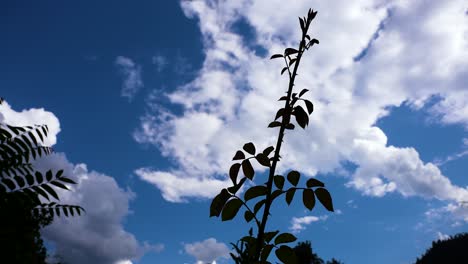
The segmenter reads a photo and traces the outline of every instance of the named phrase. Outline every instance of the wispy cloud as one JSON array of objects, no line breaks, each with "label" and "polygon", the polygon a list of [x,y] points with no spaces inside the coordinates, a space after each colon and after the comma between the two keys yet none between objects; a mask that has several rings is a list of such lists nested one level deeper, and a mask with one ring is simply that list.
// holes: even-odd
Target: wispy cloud
[{"label": "wispy cloud", "polygon": [[160,72],[166,67],[168,63],[166,57],[158,54],[152,57],[152,64],[155,65],[157,71]]},{"label": "wispy cloud", "polygon": [[322,215],[324,216],[307,216],[296,218],[298,217],[293,217],[291,221],[291,225],[289,228],[292,232],[297,233],[298,233],[306,228],[305,226],[310,224],[314,222],[323,221],[327,220],[328,216],[326,215]]},{"label": "wispy cloud", "polygon": [[115,61],[115,64],[118,68],[123,77],[123,82],[121,92],[121,96],[126,97],[131,101],[135,95],[144,85],[142,80],[141,71],[142,73],[141,66],[137,65],[133,60],[127,57],[122,56],[118,56]]}]

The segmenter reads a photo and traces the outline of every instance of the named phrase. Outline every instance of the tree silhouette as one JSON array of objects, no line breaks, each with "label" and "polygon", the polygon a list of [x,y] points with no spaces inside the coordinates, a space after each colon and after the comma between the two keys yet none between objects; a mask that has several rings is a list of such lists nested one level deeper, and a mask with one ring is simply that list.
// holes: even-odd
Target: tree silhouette
[{"label": "tree silhouette", "polygon": [[[320,43],[317,39],[309,37],[308,32],[312,20],[316,17],[317,13],[309,9],[307,17],[299,18],[299,22],[302,34],[298,49],[292,48],[286,48],[283,53],[273,55],[271,59],[283,58],[286,66],[281,70],[281,74],[287,73],[289,80],[289,85],[286,95],[279,98],[279,101],[284,101],[284,107],[278,110],[274,119],[267,127],[279,129],[276,147],[270,146],[259,152],[252,142],[246,143],[241,150],[237,151],[232,159],[236,162],[230,167],[229,174],[233,186],[222,190],[213,200],[210,207],[210,216],[221,217],[222,221],[232,220],[237,214],[241,207],[245,207],[244,218],[247,223],[253,221],[257,230],[257,235],[253,236],[252,228],[248,236],[244,236],[239,241],[245,245],[243,251],[247,259],[253,263],[271,263],[266,261],[274,247],[277,258],[284,263],[296,263],[296,257],[293,250],[285,244],[296,241],[296,237],[289,233],[282,233],[278,230],[269,232],[265,230],[270,212],[270,208],[274,200],[285,193],[285,202],[289,205],[298,191],[302,190],[302,199],[305,207],[311,211],[314,207],[317,199],[328,211],[333,211],[333,207],[331,195],[325,187],[324,183],[314,178],[307,180],[305,188],[297,187],[300,177],[300,172],[291,169],[286,176],[275,174],[276,167],[281,158],[280,151],[284,138],[285,130],[294,130],[296,126],[290,122],[293,115],[297,124],[304,129],[309,123],[309,116],[314,110],[313,103],[303,97],[308,90],[303,88],[299,93],[293,92],[294,84],[300,62],[304,52],[314,45]],[[255,173],[250,160],[255,160],[261,165],[269,169],[268,178],[265,184],[253,186],[246,190],[243,200],[236,194],[248,178],[252,183]],[[247,202],[254,199],[259,199],[253,207],[249,206]],[[238,182],[238,175],[241,168],[244,175]],[[286,179],[291,185],[288,189],[284,188]],[[262,207],[264,212],[257,217]]]},{"label": "tree silhouette", "polygon": [[431,247],[420,257],[422,258],[417,258],[416,264],[456,263],[468,263],[468,233],[462,233],[450,237],[446,240],[441,240],[433,241]]},{"label": "tree silhouette", "polygon": [[324,264],[324,262],[317,254],[313,253],[310,241],[306,241],[304,242],[299,242],[293,249],[297,257],[297,263],[300,264]]},{"label": "tree silhouette", "polygon": [[[61,204],[50,202],[51,198],[55,198],[58,202],[59,197],[54,187],[68,190],[67,184],[77,184],[72,180],[62,175],[64,170],[59,170],[54,174],[51,169],[44,173],[36,170],[32,165],[32,161],[40,157],[52,153],[52,148],[43,145],[49,131],[47,125],[24,126],[26,127],[13,126],[0,122],[0,247],[2,262],[9,263],[45,264],[46,252],[39,231],[43,227],[51,223],[54,216],[69,216],[80,215],[83,210],[82,206]],[[0,104],[4,103],[4,99],[0,97]],[[45,203],[40,199],[49,201]]]}]

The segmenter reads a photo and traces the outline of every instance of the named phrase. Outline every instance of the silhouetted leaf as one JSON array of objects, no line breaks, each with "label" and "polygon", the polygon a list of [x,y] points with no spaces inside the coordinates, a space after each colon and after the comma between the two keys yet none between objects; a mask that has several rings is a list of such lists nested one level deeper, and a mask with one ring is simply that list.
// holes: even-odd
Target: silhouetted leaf
[{"label": "silhouetted leaf", "polygon": [[297,258],[294,252],[290,247],[283,245],[281,247],[275,250],[275,253],[279,260],[286,264],[293,264],[297,263]]},{"label": "silhouetted leaf", "polygon": [[305,103],[308,111],[309,115],[313,112],[314,108],[313,104],[308,100],[304,100]]},{"label": "silhouetted leaf", "polygon": [[33,185],[34,183],[34,177],[31,175],[29,174],[25,176],[26,180],[28,185]]},{"label": "silhouetted leaf", "polygon": [[309,91],[308,89],[304,89],[299,93],[299,97],[300,97],[305,94],[305,93]]},{"label": "silhouetted leaf", "polygon": [[76,182],[66,177],[61,177],[57,176],[57,180],[58,179],[63,182],[71,184],[76,184]]},{"label": "silhouetted leaf", "polygon": [[[273,247],[273,245],[265,245],[262,250],[261,253],[261,261],[265,261],[267,260],[270,254]],[[264,262],[261,264],[266,263]]]},{"label": "silhouetted leaf", "polygon": [[298,106],[297,105],[294,109],[294,114],[296,118],[297,123],[303,128],[305,128],[308,124],[309,121],[307,120],[309,119],[307,114],[303,109],[302,107]]},{"label": "silhouetted leaf", "polygon": [[242,151],[238,150],[233,158],[233,160],[238,160],[245,159],[245,155]]},{"label": "silhouetted leaf", "polygon": [[229,200],[224,207],[221,214],[222,221],[226,221],[231,220],[235,217],[239,210],[242,205],[242,201],[236,198]]},{"label": "silhouetted leaf", "polygon": [[325,186],[324,183],[314,178],[309,178],[311,179],[307,180],[306,185],[308,188],[317,187],[323,187]]},{"label": "silhouetted leaf", "polygon": [[43,189],[38,186],[32,186],[31,188],[39,194],[48,200],[50,200],[47,194]]},{"label": "silhouetted leaf", "polygon": [[69,215],[68,212],[67,208],[68,210],[68,208],[64,206],[63,205],[62,210],[66,217],[70,216]]},{"label": "silhouetted leaf", "polygon": [[50,184],[51,184],[58,187],[62,189],[69,190],[68,187],[67,187],[63,184],[56,180],[55,181],[51,181]]},{"label": "silhouetted leaf", "polygon": [[264,239],[268,244],[279,232],[279,230],[276,231],[269,232],[265,232],[264,235]]},{"label": "silhouetted leaf", "polygon": [[269,156],[269,155],[274,149],[274,147],[272,146],[271,146],[267,147],[267,148],[263,150],[263,154],[267,156]]},{"label": "silhouetted leaf", "polygon": [[290,171],[287,176],[288,181],[292,184],[292,185],[297,186],[300,176],[300,173],[298,171],[292,170],[294,171]]},{"label": "silhouetted leaf", "polygon": [[238,173],[240,169],[241,164],[239,163],[235,163],[230,167],[229,174],[230,178],[234,185],[235,184],[237,183],[237,179]]},{"label": "silhouetted leaf", "polygon": [[14,190],[16,187],[16,186],[13,180],[12,180],[8,178],[4,178],[1,180],[3,184],[4,184],[8,187],[10,191]]},{"label": "silhouetted leaf", "polygon": [[293,130],[295,128],[294,124],[293,124],[290,123],[286,125],[285,128],[286,129]]},{"label": "silhouetted leaf", "polygon": [[314,192],[310,189],[307,189],[303,190],[303,202],[304,206],[310,210],[312,210],[315,205],[315,197]]},{"label": "silhouetted leaf", "polygon": [[43,181],[43,177],[41,173],[37,171],[35,173],[36,182],[39,184],[41,184]]},{"label": "silhouetted leaf", "polygon": [[255,156],[255,157],[258,162],[262,165],[266,167],[270,167],[270,162],[268,156],[262,153],[260,153]]},{"label": "silhouetted leaf", "polygon": [[46,173],[46,179],[47,181],[51,181],[53,177],[52,171],[50,170],[49,169]]},{"label": "silhouetted leaf", "polygon": [[222,189],[222,191],[213,199],[211,204],[210,207],[210,217],[214,216],[219,217],[219,216],[221,213],[222,209],[226,202],[231,196],[226,189]]},{"label": "silhouetted leaf", "polygon": [[251,142],[247,143],[243,146],[243,148],[247,153],[248,153],[252,155],[255,155],[256,150],[254,144]]},{"label": "silhouetted leaf", "polygon": [[330,194],[326,189],[322,188],[318,188],[315,190],[315,194],[320,202],[327,210],[332,212],[334,211],[333,206],[332,199]]},{"label": "silhouetted leaf", "polygon": [[277,127],[281,126],[281,122],[275,121],[271,122],[268,126],[270,128]]},{"label": "silhouetted leaf", "polygon": [[44,185],[41,185],[41,187],[56,199],[59,200],[59,198],[57,194],[53,188],[52,188],[46,184],[42,184]]},{"label": "silhouetted leaf", "polygon": [[245,210],[244,217],[246,221],[246,222],[250,222],[254,217],[254,214],[251,212],[247,210],[246,212]]},{"label": "silhouetted leaf", "polygon": [[277,197],[283,193],[282,190],[277,190],[273,191],[271,195],[271,199],[272,201]]},{"label": "silhouetted leaf", "polygon": [[257,185],[259,186],[254,186],[250,188],[245,192],[244,197],[245,202],[246,202],[254,198],[259,196],[266,195],[267,191],[267,187],[262,185]]},{"label": "silhouetted leaf", "polygon": [[319,40],[318,40],[314,38],[315,39],[313,39],[309,42],[311,43],[310,46],[313,46],[315,44],[319,44]]},{"label": "silhouetted leaf", "polygon": [[246,180],[247,178],[245,177],[241,179],[238,184],[236,184],[233,186],[226,189],[231,193],[234,194],[239,190]]},{"label": "silhouetted leaf", "polygon": [[284,114],[285,109],[283,108],[282,108],[278,110],[276,114],[275,119],[276,120]]},{"label": "silhouetted leaf", "polygon": [[284,67],[281,71],[281,76],[288,68],[288,67]]},{"label": "silhouetted leaf", "polygon": [[289,61],[289,66],[291,67],[297,60],[298,59],[294,58]]},{"label": "silhouetted leaf", "polygon": [[300,26],[302,31],[306,30],[305,29],[305,26],[304,21],[300,16],[299,18]]},{"label": "silhouetted leaf", "polygon": [[299,52],[297,51],[299,50],[297,50],[293,48],[286,48],[284,52],[285,57],[286,56],[291,55]]},{"label": "silhouetted leaf", "polygon": [[247,159],[242,162],[242,169],[245,176],[251,180],[253,179],[255,173],[253,168],[249,160]]},{"label": "silhouetted leaf", "polygon": [[281,54],[275,54],[273,55],[272,55],[270,59],[281,58],[285,57]]},{"label": "silhouetted leaf", "polygon": [[284,96],[280,97],[281,98],[277,101],[282,101],[282,100],[286,101],[288,97],[287,96]]},{"label": "silhouetted leaf", "polygon": [[264,199],[259,201],[255,204],[254,209],[254,213],[257,213],[265,203],[267,201]]},{"label": "silhouetted leaf", "polygon": [[15,176],[14,179],[17,184],[19,188],[23,188],[25,186],[25,182],[23,178],[19,176]]},{"label": "silhouetted leaf", "polygon": [[280,244],[293,242],[297,240],[297,239],[293,234],[289,233],[283,233],[279,235],[275,238],[275,240],[274,244],[276,245]]},{"label": "silhouetted leaf", "polygon": [[275,186],[279,189],[282,190],[284,185],[285,180],[284,176],[280,175],[277,175],[273,178]]},{"label": "silhouetted leaf", "polygon": [[286,196],[285,198],[288,205],[290,205],[293,199],[296,189],[297,188],[291,188],[286,192]]}]

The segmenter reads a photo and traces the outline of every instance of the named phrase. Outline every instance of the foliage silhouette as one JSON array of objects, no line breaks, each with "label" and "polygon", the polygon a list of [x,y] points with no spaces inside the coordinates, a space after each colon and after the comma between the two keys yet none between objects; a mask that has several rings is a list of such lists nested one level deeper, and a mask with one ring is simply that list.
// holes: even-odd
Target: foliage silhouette
[{"label": "foliage silhouette", "polygon": [[[21,126],[11,126],[4,123],[0,123],[0,198],[5,200],[8,195],[19,193],[13,197],[25,196],[21,198],[27,197],[32,203],[34,213],[38,214],[47,212],[53,216],[60,216],[61,212],[65,216],[74,216],[75,211],[79,216],[84,209],[80,206],[74,205],[57,204],[56,202],[42,203],[39,197],[42,197],[48,201],[54,198],[59,202],[59,197],[53,186],[63,189],[68,190],[68,187],[64,184],[77,184],[74,181],[62,175],[64,170],[59,170],[54,174],[51,169],[44,173],[34,169],[31,162],[35,159],[52,153],[53,149],[43,145],[49,131],[47,125],[40,125],[20,127]],[[1,98],[0,105],[5,101]],[[2,213],[4,209],[0,207]]]},{"label": "foliage silhouette", "polygon": [[415,264],[428,264],[445,263],[449,264],[452,263],[468,263],[468,253],[467,249],[468,243],[468,233],[462,233],[450,237],[446,240],[441,240],[433,241],[431,246],[421,257],[416,260]]},{"label": "foliage silhouette", "polygon": [[[267,127],[279,129],[276,147],[270,146],[261,151],[251,142],[245,144],[242,149],[237,151],[232,159],[236,161],[231,167],[228,174],[234,186],[223,189],[212,201],[210,208],[210,217],[214,216],[219,217],[224,221],[233,219],[243,206],[246,210],[243,215],[247,223],[253,221],[257,229],[257,233],[255,237],[251,228],[248,235],[240,239],[242,250],[235,247],[236,251],[244,253],[237,256],[231,255],[237,263],[271,263],[267,261],[271,252],[275,247],[275,253],[279,260],[285,263],[296,263],[296,256],[292,248],[284,244],[296,241],[296,237],[289,233],[282,233],[278,230],[266,232],[266,227],[271,205],[275,199],[285,193],[285,200],[288,205],[292,202],[295,194],[302,190],[302,195],[304,206],[311,211],[314,207],[317,199],[328,211],[333,211],[333,205],[331,195],[325,187],[324,183],[316,179],[308,179],[305,188],[297,186],[301,175],[299,171],[292,170],[285,176],[275,174],[276,167],[281,158],[280,151],[284,138],[285,130],[294,130],[296,126],[290,122],[293,115],[297,125],[304,129],[309,123],[309,116],[314,110],[313,103],[302,97],[308,90],[303,88],[299,93],[293,92],[294,84],[298,69],[303,53],[314,45],[320,42],[316,39],[311,39],[308,32],[312,20],[316,17],[317,13],[309,9],[307,17],[299,18],[302,35],[298,49],[292,48],[286,48],[283,54],[274,54],[270,59],[283,58],[286,66],[281,70],[281,74],[287,73],[290,81],[286,95],[281,97],[278,101],[284,101],[284,107],[278,110],[273,121]],[[269,169],[268,179],[265,184],[253,186],[246,190],[243,199],[236,194],[247,179],[253,182],[255,172],[251,164],[251,160],[255,160],[261,165]],[[253,199],[257,200],[253,208],[246,203]],[[244,175],[238,182],[238,176],[241,168]],[[291,186],[285,189],[286,179]],[[264,212],[257,216],[262,208]]]},{"label": "foliage silhouette", "polygon": [[[75,205],[59,204],[49,200],[54,199],[59,201],[59,197],[54,187],[68,190],[67,184],[77,184],[72,180],[62,175],[64,170],[59,170],[54,174],[51,169],[44,173],[36,170],[31,163],[36,159],[52,153],[52,148],[43,145],[49,131],[47,125],[24,126],[26,127],[12,126],[0,122],[0,216],[0,252],[3,260],[7,263],[24,263],[33,264],[46,263],[46,252],[39,232],[41,228],[51,223],[54,216],[71,216],[80,215],[84,209],[80,206]],[[41,202],[41,198],[50,201],[46,203]],[[4,99],[0,97],[0,104],[4,103]]]},{"label": "foliage silhouette", "polygon": [[[297,264],[323,264],[325,263],[323,259],[319,257],[316,253],[313,253],[312,247],[310,241],[306,241],[304,242],[299,242],[293,249],[297,257]],[[326,264],[341,264],[343,263],[339,261],[334,258],[332,258],[332,259],[326,262]]]}]

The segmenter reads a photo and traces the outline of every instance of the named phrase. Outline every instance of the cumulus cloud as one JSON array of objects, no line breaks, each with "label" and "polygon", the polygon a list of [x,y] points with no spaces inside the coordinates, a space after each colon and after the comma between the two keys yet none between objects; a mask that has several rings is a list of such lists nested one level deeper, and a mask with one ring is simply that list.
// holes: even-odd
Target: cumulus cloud
[{"label": "cumulus cloud", "polygon": [[197,260],[196,264],[202,264],[211,263],[215,264],[217,259],[222,258],[229,258],[229,250],[225,244],[221,242],[217,242],[215,238],[209,238],[203,241],[185,244],[184,247],[186,253],[192,256]]},{"label": "cumulus cloud", "polygon": [[60,124],[58,118],[51,112],[44,110],[44,108],[34,108],[26,109],[19,111],[14,110],[8,103],[7,100],[0,105],[0,122],[15,126],[47,125],[49,130],[48,136],[43,143],[48,146],[54,146],[57,142],[57,135],[60,131]]},{"label": "cumulus cloud", "polygon": [[310,224],[314,222],[323,221],[324,221],[329,217],[325,215],[322,216],[311,216],[297,217],[293,217],[291,221],[291,225],[289,228],[292,232],[297,233],[298,233],[306,228],[305,226]]},{"label": "cumulus cloud", "polygon": [[[349,178],[348,186],[368,195],[380,197],[395,191],[405,196],[418,196],[456,202],[468,199],[468,188],[456,186],[432,163],[422,161],[417,150],[413,148],[400,148],[388,145],[387,136],[376,124],[379,119],[392,113],[389,109],[405,104],[421,110],[434,95],[441,99],[434,104],[427,105],[428,113],[440,123],[468,125],[468,94],[466,89],[468,65],[468,18],[464,1],[392,1],[369,0],[356,2],[340,0],[332,1],[315,1],[312,7],[320,12],[313,23],[311,35],[321,41],[303,59],[296,87],[309,89],[308,97],[314,102],[316,111],[312,114],[309,128],[304,131],[296,129],[294,137],[286,135],[279,172],[289,169],[296,169],[309,176],[342,170],[343,161],[353,162],[358,168]],[[135,133],[137,141],[157,145],[164,155],[175,161],[176,166],[168,171],[146,168],[136,171],[140,177],[158,187],[168,201],[181,201],[185,197],[203,197],[219,192],[218,181],[225,181],[232,156],[244,143],[251,141],[260,149],[274,144],[277,131],[265,128],[281,105],[275,102],[285,89],[287,80],[278,74],[282,66],[280,61],[271,61],[259,55],[248,43],[265,50],[267,55],[277,53],[286,47],[295,45],[299,35],[297,16],[302,15],[311,6],[309,1],[296,1],[294,5],[286,5],[280,0],[238,1],[183,1],[181,5],[186,16],[197,19],[203,38],[205,61],[196,78],[167,95],[171,102],[182,106],[184,112],[180,116],[150,105],[155,111],[141,118],[141,126]],[[236,33],[233,25],[240,20],[246,22],[255,32],[253,40]],[[173,187],[179,179],[190,179],[199,186],[188,191]]]},{"label": "cumulus cloud", "polygon": [[141,75],[142,69],[141,71],[141,66],[137,65],[133,60],[127,57],[122,56],[118,56],[115,61],[115,64],[118,68],[123,77],[123,81],[121,93],[121,96],[126,97],[131,101],[137,92],[144,86]]},{"label": "cumulus cloud", "polygon": [[[41,232],[44,237],[55,245],[55,254],[62,260],[69,264],[94,263],[113,264],[117,262],[128,263],[132,259],[137,259],[145,253],[151,251],[160,252],[165,247],[161,244],[152,245],[146,242],[140,243],[133,234],[126,231],[123,226],[123,221],[129,213],[129,203],[136,195],[130,191],[122,189],[113,178],[104,174],[89,170],[85,164],[72,164],[66,157],[64,153],[55,153],[34,161],[34,168],[43,172],[51,169],[55,171],[63,169],[66,176],[76,181],[77,185],[70,186],[72,191],[56,190],[60,198],[60,203],[80,205],[87,211],[83,215],[69,218],[63,217],[54,219],[52,224],[44,228]],[[18,112],[11,109],[8,103],[0,106],[0,119],[9,124],[24,126],[36,124],[47,124],[50,132],[46,141],[52,145],[56,143],[56,139],[60,129],[59,121],[54,114],[43,109],[31,109]]]}]

